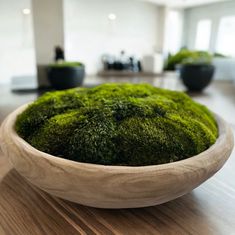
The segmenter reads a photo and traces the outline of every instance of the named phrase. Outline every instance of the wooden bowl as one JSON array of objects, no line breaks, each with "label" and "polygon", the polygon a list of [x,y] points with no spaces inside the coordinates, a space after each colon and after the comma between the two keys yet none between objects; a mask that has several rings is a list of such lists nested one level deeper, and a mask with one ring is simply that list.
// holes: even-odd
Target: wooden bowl
[{"label": "wooden bowl", "polygon": [[89,206],[101,208],[131,208],[151,206],[164,203],[181,196],[191,191],[216,173],[224,164],[229,157],[233,148],[233,135],[230,128],[223,119],[216,115],[219,129],[219,136],[215,144],[205,151],[188,159],[166,164],[136,167],[120,166],[108,166],[75,162],[56,157],[38,150],[34,148],[21,138],[17,134],[14,129],[14,125],[17,115],[21,113],[28,105],[19,108],[8,116],[3,123],[0,130],[1,146],[3,151],[18,172],[30,182],[48,193],[70,201]]}]

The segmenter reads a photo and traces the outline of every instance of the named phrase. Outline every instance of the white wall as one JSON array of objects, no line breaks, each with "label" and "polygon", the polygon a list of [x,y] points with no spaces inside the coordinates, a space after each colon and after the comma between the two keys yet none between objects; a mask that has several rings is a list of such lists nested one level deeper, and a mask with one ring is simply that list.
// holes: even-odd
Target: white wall
[{"label": "white wall", "polygon": [[25,75],[30,75],[35,74],[35,57],[33,43],[32,23],[32,19],[31,15],[23,15],[22,9],[26,8],[30,8],[30,0],[1,0],[0,3],[0,83],[9,82],[12,76]]},{"label": "white wall", "polygon": [[168,55],[168,53],[174,54],[178,52],[180,50],[182,41],[183,25],[184,14],[184,10],[182,9],[166,8],[165,18],[166,23],[165,21],[164,41],[164,45],[163,50],[166,54],[164,55]]},{"label": "white wall", "polygon": [[64,39],[63,16],[63,0],[32,0],[33,20],[35,40],[36,60],[37,64],[44,65],[53,62],[54,58],[54,50],[56,45],[63,47],[64,45]]},{"label": "white wall", "polygon": [[190,8],[185,10],[185,16],[184,21],[185,19],[184,41],[183,44],[191,49],[194,49],[196,34],[197,24],[199,20],[204,19],[211,19],[212,21],[212,30],[211,34],[210,51],[214,52],[215,50],[217,36],[219,25],[219,24],[221,17],[226,16],[235,15],[235,1],[226,1],[228,2],[216,3],[199,7]]},{"label": "white wall", "polygon": [[[100,67],[100,58],[103,53],[110,53],[117,54],[123,49],[129,54],[140,56],[144,54],[151,53],[155,50],[157,50],[159,45],[158,42],[159,16],[158,7],[155,5],[150,3],[133,0],[64,0],[64,4],[65,44],[66,60],[80,60],[86,64],[86,69],[88,74],[95,74]],[[107,18],[109,13],[114,13],[117,17],[116,21],[111,21]]]}]

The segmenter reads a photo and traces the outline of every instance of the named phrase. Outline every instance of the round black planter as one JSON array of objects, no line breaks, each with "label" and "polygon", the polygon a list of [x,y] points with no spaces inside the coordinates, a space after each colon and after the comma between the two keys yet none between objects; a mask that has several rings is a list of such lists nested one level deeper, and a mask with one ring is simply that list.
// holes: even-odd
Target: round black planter
[{"label": "round black planter", "polygon": [[180,76],[184,84],[188,89],[190,91],[201,91],[206,87],[209,85],[212,80],[214,72],[215,69],[213,65],[201,64],[191,64],[189,65],[182,65],[180,68]]},{"label": "round black planter", "polygon": [[49,67],[47,72],[48,76],[48,79],[52,87],[59,90],[67,89],[77,87],[82,85],[85,75],[85,67],[83,66],[72,67],[67,66],[69,67]]}]

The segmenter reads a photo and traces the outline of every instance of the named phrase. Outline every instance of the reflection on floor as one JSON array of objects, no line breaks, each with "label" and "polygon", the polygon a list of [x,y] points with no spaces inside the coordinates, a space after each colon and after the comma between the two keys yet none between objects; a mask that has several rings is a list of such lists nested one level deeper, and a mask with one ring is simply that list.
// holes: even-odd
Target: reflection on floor
[{"label": "reflection on floor", "polygon": [[[204,92],[200,94],[194,93],[189,93],[190,96],[197,101],[208,106],[211,110],[219,114],[226,120],[234,126],[235,126],[235,86],[232,82],[228,81],[214,81]],[[171,73],[161,77],[157,77],[153,78],[147,77],[140,77],[128,78],[126,77],[118,78],[86,77],[84,85],[86,87],[91,87],[102,83],[113,82],[121,82],[144,83],[149,83],[155,86],[169,89],[174,90],[184,90],[184,88],[176,75]],[[0,103],[0,123],[4,118],[5,116],[11,112],[16,108],[21,105],[34,100],[42,93],[46,91],[31,91],[11,92],[10,86],[0,86],[0,92],[1,96]]]}]

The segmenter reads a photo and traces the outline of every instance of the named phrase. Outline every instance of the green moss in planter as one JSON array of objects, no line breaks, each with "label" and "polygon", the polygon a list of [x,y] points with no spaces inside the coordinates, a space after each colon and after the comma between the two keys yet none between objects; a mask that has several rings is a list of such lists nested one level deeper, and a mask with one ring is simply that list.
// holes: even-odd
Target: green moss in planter
[{"label": "green moss in planter", "polygon": [[105,84],[94,88],[81,88],[47,93],[41,97],[27,108],[23,113],[18,116],[16,123],[16,130],[20,136],[37,149],[60,157],[82,162],[110,165],[128,165],[135,166],[167,163],[187,158],[197,154],[209,148],[215,141],[218,135],[217,125],[213,116],[207,108],[193,101],[184,93],[156,88],[146,84],[135,85],[131,84]]},{"label": "green moss in planter", "polygon": [[80,67],[85,66],[80,62],[65,62],[67,61],[63,62],[55,63],[49,65],[50,68],[57,68],[72,67]]},{"label": "green moss in planter", "polygon": [[203,63],[209,64],[212,62],[213,56],[209,53],[205,51],[191,51],[187,49],[184,48],[182,49],[174,55],[169,55],[169,56],[165,63],[165,70],[175,70],[177,65],[183,64],[186,63]]}]

